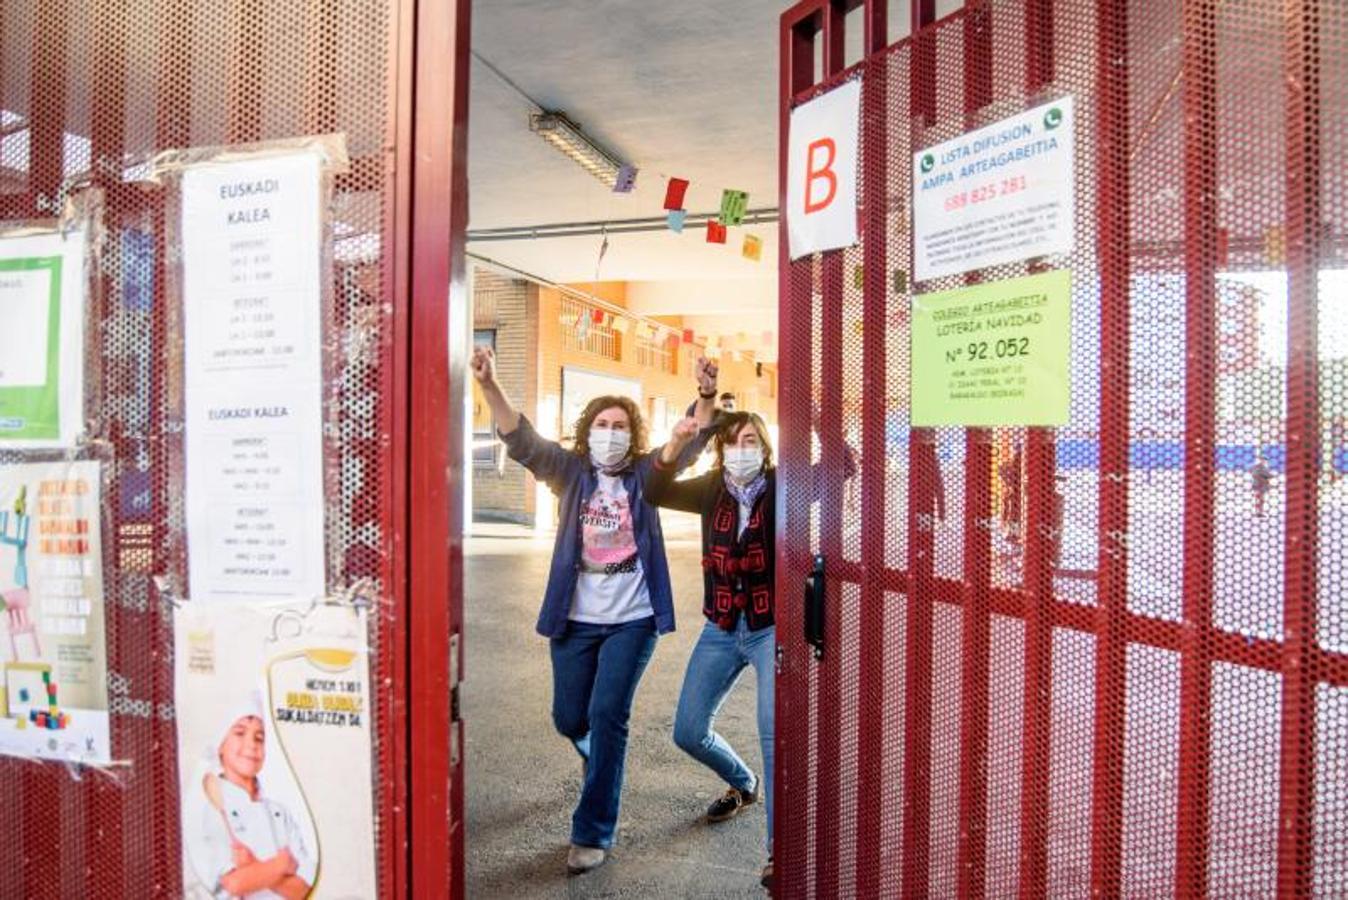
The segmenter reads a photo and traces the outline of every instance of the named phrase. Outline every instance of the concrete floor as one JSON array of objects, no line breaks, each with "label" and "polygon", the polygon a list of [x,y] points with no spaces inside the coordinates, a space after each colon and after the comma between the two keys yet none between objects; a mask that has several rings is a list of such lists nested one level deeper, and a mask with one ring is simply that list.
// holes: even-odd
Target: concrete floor
[{"label": "concrete floor", "polygon": [[[630,897],[761,898],[766,894],[757,882],[764,860],[765,812],[760,804],[730,822],[710,827],[701,819],[707,805],[726,788],[713,774],[678,750],[671,741],[673,716],[686,662],[701,627],[701,570],[695,517],[664,513],[670,564],[675,585],[678,631],[661,638],[638,691],[633,713],[618,842],[606,865],[584,876],[568,877],[565,867],[571,813],[579,791],[580,764],[574,750],[551,726],[551,673],[546,640],[534,633],[534,624],[546,578],[552,543],[510,526],[476,526],[466,549],[466,678],[462,695],[467,751],[467,895],[474,898]],[[727,701],[716,727],[758,772],[762,769],[755,724],[755,687],[750,669]]]}]

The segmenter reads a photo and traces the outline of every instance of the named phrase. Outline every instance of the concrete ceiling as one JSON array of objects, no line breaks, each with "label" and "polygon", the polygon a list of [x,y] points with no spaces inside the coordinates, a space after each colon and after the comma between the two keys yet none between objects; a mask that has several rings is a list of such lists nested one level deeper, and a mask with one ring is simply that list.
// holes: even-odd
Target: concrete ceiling
[{"label": "concrete ceiling", "polygon": [[[543,224],[604,221],[661,216],[667,176],[691,180],[686,206],[692,212],[717,211],[725,187],[748,191],[750,208],[776,207],[779,19],[792,0],[494,0],[474,4],[473,50],[491,65],[474,60],[471,73],[470,148],[470,228],[475,230]],[[732,231],[726,246],[706,244],[704,230],[611,235],[602,265],[598,265],[601,236],[471,243],[470,251],[556,281],[585,281],[600,280],[655,281],[776,280],[777,226],[770,223]],[[616,195],[529,130],[528,118],[533,106],[520,92],[546,109],[564,111],[600,143],[641,170],[633,195]],[[891,42],[907,34],[910,0],[888,0]],[[849,15],[845,61],[861,58],[861,9]],[[746,229],[763,238],[761,263],[742,259],[740,252]],[[963,0],[936,0],[937,16],[956,10]],[[770,299],[771,292],[750,290],[744,298]],[[519,89],[504,83],[494,67]]]},{"label": "concrete ceiling", "polygon": [[[749,191],[751,208],[776,206],[778,20],[787,4],[781,0],[680,0],[676,2],[495,0],[474,5],[473,49],[545,108],[563,110],[604,146],[641,169],[633,195],[617,195],[528,130],[529,103],[478,60],[472,66],[470,129],[470,229],[662,216],[666,176],[691,180],[686,206],[692,212],[718,210],[723,187]],[[601,280],[775,279],[776,224],[762,224],[749,229],[764,239],[763,262],[754,264],[739,255],[745,229],[733,229],[725,246],[706,244],[703,230],[612,235],[598,276]],[[557,281],[594,281],[601,239],[597,236],[473,243],[469,250]]]}]

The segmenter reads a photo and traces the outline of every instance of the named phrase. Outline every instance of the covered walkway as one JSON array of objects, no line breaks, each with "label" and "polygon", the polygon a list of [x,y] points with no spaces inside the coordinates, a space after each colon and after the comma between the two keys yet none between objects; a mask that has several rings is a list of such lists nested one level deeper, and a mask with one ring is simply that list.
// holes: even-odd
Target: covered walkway
[{"label": "covered walkway", "polygon": [[[677,750],[671,739],[673,716],[686,661],[701,626],[701,582],[695,518],[665,513],[669,559],[675,583],[679,628],[661,639],[638,692],[633,714],[618,844],[608,863],[588,875],[568,879],[565,864],[570,817],[579,789],[580,768],[574,752],[551,727],[551,676],[546,641],[532,629],[551,556],[551,537],[537,538],[529,529],[478,524],[465,550],[465,617],[473,636],[463,690],[468,768],[474,773],[467,790],[467,895],[476,898],[631,897],[748,898],[765,896],[758,883],[765,823],[761,804],[724,825],[708,826],[700,818],[708,803],[724,789],[710,772]],[[756,768],[760,760],[754,723],[755,688],[750,676],[730,695],[717,726]]]}]

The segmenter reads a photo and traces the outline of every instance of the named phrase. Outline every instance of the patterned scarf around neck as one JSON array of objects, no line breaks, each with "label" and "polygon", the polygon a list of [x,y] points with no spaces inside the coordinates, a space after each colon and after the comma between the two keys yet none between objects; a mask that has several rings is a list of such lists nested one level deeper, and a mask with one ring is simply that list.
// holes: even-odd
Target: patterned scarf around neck
[{"label": "patterned scarf around neck", "polygon": [[752,508],[766,488],[766,470],[761,470],[751,481],[744,485],[737,484],[728,474],[723,472],[723,479],[727,490],[741,506]]}]

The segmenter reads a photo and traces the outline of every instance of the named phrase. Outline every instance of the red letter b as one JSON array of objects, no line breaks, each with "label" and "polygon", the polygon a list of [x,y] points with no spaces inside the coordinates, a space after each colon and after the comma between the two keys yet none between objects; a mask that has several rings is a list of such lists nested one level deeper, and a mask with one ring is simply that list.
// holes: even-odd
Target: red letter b
[{"label": "red letter b", "polygon": [[[807,162],[805,192],[805,213],[810,214],[826,208],[833,200],[837,190],[837,178],[832,169],[836,156],[836,144],[832,138],[822,138],[809,144],[807,151]],[[813,200],[813,187],[815,182],[822,179],[826,180],[828,185],[826,195],[817,202]],[[816,149],[825,149],[827,156],[826,161],[820,166],[816,167],[815,161]]]}]

